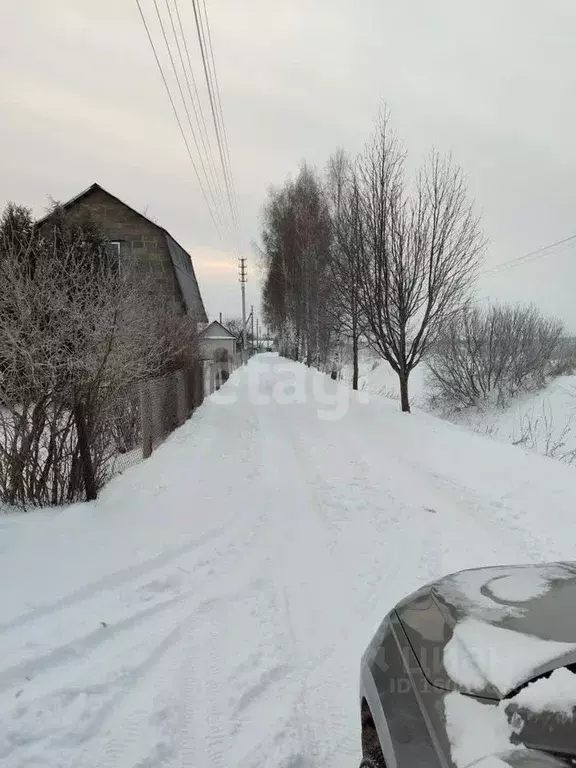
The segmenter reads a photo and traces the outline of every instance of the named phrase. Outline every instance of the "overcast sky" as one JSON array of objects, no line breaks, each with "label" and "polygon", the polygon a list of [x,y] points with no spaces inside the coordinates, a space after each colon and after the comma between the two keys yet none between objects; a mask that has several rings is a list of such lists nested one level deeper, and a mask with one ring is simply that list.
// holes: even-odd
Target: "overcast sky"
[{"label": "overcast sky", "polygon": [[[576,233],[576,3],[572,0],[310,0],[207,0],[239,209],[243,251],[250,259],[249,303],[259,304],[259,282],[251,243],[258,238],[259,213],[269,185],[281,183],[304,159],[321,169],[336,146],[357,153],[367,139],[381,101],[386,101],[413,163],[418,163],[431,147],[450,152],[467,173],[470,191],[482,213],[489,244],[485,270]],[[64,201],[96,181],[140,211],[146,210],[191,251],[209,314],[239,315],[240,297],[233,244],[219,239],[205,206],[157,70],[134,0],[20,0],[0,3],[0,99],[0,143],[3,161],[0,177],[0,206],[11,199],[42,211],[50,196]],[[576,333],[576,241],[530,263],[494,272],[481,280],[480,292],[494,299],[529,300],[560,316]],[[196,66],[197,58],[190,0],[178,0]],[[147,18],[153,20],[153,0],[142,0]]]}]

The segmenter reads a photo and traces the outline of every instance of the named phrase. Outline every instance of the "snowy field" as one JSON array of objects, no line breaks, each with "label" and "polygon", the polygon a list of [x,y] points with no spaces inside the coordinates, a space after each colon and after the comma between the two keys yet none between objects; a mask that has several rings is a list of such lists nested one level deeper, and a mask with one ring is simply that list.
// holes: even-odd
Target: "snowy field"
[{"label": "snowy field", "polygon": [[262,354],[241,370],[148,460],[112,481],[97,502],[64,510],[0,516],[0,762],[3,768],[349,768],[359,763],[358,674],[360,655],[386,611],[402,596],[427,581],[462,567],[576,558],[576,471],[561,463],[519,450],[424,414],[402,415],[395,401],[359,394],[297,364]]},{"label": "snowy field", "polygon": [[[514,399],[505,408],[487,407],[481,409],[469,408],[457,413],[437,412],[430,408],[425,364],[421,364],[410,375],[410,396],[413,409],[428,411],[447,420],[499,441],[515,445],[525,450],[576,465],[576,375],[561,376],[553,380],[541,391],[520,396]],[[388,364],[368,356],[360,364],[359,389],[370,394],[382,396],[399,401],[398,377]],[[343,368],[343,379],[349,383],[352,379],[352,368],[348,365]]]}]

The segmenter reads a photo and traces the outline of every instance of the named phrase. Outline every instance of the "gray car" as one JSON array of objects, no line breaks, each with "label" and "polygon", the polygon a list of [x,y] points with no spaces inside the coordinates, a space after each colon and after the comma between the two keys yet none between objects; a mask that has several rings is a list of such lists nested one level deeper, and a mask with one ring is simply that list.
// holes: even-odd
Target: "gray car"
[{"label": "gray car", "polygon": [[360,692],[363,768],[563,768],[576,765],[576,563],[550,563],[537,565],[494,567],[463,571],[445,577],[423,587],[402,601],[385,617],[362,658]]}]

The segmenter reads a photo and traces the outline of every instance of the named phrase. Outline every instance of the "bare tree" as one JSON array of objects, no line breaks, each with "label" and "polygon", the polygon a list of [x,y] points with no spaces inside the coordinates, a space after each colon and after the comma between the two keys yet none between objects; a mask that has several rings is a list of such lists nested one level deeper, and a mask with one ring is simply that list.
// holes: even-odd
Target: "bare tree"
[{"label": "bare tree", "polygon": [[558,359],[563,331],[562,323],[554,318],[545,316],[532,305],[495,305],[484,307],[469,305],[453,315],[444,325],[428,361],[433,397],[444,405],[460,408],[476,405],[492,400],[499,406],[504,406],[510,398],[519,392],[534,390],[542,387],[555,370],[562,369]]},{"label": "bare tree", "polygon": [[229,317],[224,319],[223,324],[230,331],[239,339],[242,335],[243,325],[242,318],[236,317]]},{"label": "bare tree", "polygon": [[365,330],[365,319],[362,312],[360,291],[361,287],[362,227],[359,188],[353,166],[348,157],[342,150],[338,150],[330,159],[328,164],[327,183],[333,233],[332,242],[332,254],[330,263],[331,293],[328,308],[333,320],[335,330],[346,337],[351,342],[353,367],[352,388],[358,390],[360,340]]},{"label": "bare tree", "polygon": [[404,171],[404,155],[390,126],[388,114],[384,114],[378,121],[372,140],[358,162],[356,172],[361,214],[361,238],[360,303],[366,319],[371,345],[391,366],[399,377],[402,411],[410,411],[408,384],[410,374],[430,348],[444,323],[463,302],[472,285],[484,244],[478,222],[468,201],[463,172],[450,161],[433,152],[418,175],[413,193],[408,187]]},{"label": "bare tree", "polygon": [[327,311],[330,288],[329,269],[331,234],[330,216],[324,190],[316,174],[304,164],[295,182],[288,180],[282,189],[271,191],[263,212],[262,243],[261,251],[264,269],[263,306],[266,323],[279,337],[281,354],[322,367],[327,362],[332,338],[332,323]]},{"label": "bare tree", "polygon": [[58,210],[47,229],[35,231],[30,215],[20,208],[21,222],[15,229],[13,210],[0,223],[0,399],[0,498],[9,504],[63,504],[83,498],[92,499],[107,478],[111,455],[116,449],[118,429],[114,430],[120,407],[142,378],[162,375],[194,354],[195,319],[179,316],[169,301],[161,307],[149,276],[142,278],[119,266],[93,220],[70,221]]}]

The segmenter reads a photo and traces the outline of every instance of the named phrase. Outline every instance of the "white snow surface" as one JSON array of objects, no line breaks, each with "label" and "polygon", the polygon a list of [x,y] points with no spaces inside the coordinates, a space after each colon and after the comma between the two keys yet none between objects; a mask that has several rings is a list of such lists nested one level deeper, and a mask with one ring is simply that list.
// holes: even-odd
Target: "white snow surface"
[{"label": "white snow surface", "polygon": [[3,768],[146,768],[217,767],[346,768],[359,762],[358,674],[361,654],[386,612],[407,593],[449,572],[486,565],[576,559],[576,472],[567,466],[482,438],[430,416],[400,414],[397,403],[376,397],[372,402],[319,374],[273,356],[259,356],[242,369],[148,460],[113,480],[96,502],[61,510],[4,515],[0,520],[0,758]]},{"label": "white snow surface", "polygon": [[[490,403],[478,408],[470,407],[451,412],[434,410],[430,404],[430,390],[426,363],[422,362],[410,374],[409,386],[412,408],[426,410],[479,434],[489,436],[498,441],[515,445],[520,449],[551,457],[576,466],[576,375],[563,375],[549,381],[542,390],[520,394],[514,398],[503,408]],[[362,391],[396,400],[400,399],[398,377],[389,364],[367,349],[361,356],[359,368],[359,387]],[[344,381],[352,381],[352,366],[348,363],[343,367],[342,374]]]},{"label": "white snow surface", "polygon": [[494,578],[489,583],[487,588],[494,597],[499,600],[520,603],[529,601],[542,596],[548,591],[551,585],[551,581],[542,574],[530,569],[523,569],[518,572]]},{"label": "white snow surface", "polygon": [[457,624],[453,634],[444,651],[444,662],[446,670],[454,681],[473,691],[481,691],[486,680],[504,696],[532,677],[535,670],[542,666],[562,657],[576,649],[576,644],[551,641],[528,635],[471,618],[467,618]]},{"label": "white snow surface", "polygon": [[444,704],[448,736],[451,744],[451,757],[457,768],[465,768],[474,765],[484,757],[488,762],[481,762],[482,768],[490,768],[509,764],[499,760],[496,755],[512,751],[511,741],[512,729],[508,721],[503,706],[488,706],[472,698],[454,691],[445,697]]},{"label": "white snow surface", "polygon": [[535,681],[522,690],[512,700],[519,705],[533,712],[540,712],[544,711],[561,714],[566,717],[573,717],[576,706],[576,674],[566,668],[561,668],[553,671],[549,677]]}]

